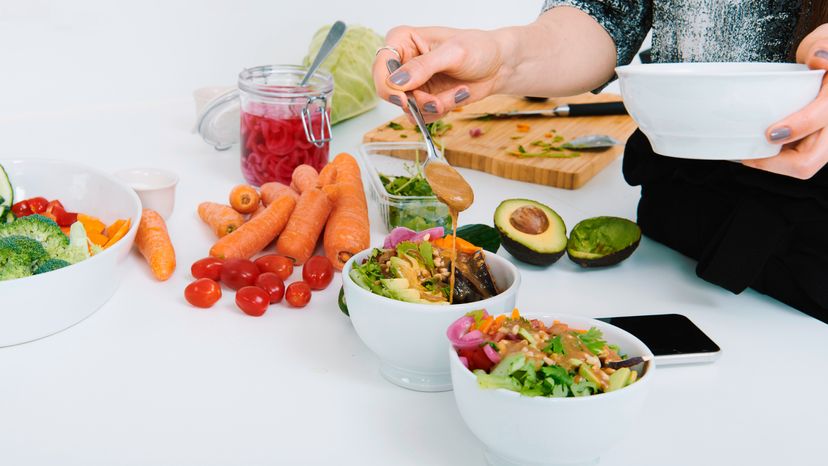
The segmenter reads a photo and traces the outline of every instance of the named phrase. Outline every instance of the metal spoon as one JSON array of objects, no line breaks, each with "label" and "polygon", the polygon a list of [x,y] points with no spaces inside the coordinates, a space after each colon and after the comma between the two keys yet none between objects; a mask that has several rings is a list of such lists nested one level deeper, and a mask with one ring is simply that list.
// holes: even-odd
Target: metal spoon
[{"label": "metal spoon", "polygon": [[337,45],[343,36],[346,30],[346,26],[344,22],[340,21],[336,21],[332,26],[329,31],[314,59],[307,71],[306,74],[300,83],[300,87],[305,86],[315,72]]},{"label": "metal spoon", "polygon": [[[451,209],[455,209],[459,212],[468,208],[473,201],[473,190],[465,179],[452,167],[448,163],[437,150],[428,127],[426,124],[412,92],[405,93],[409,109],[423,137],[426,147],[427,157],[422,166],[427,180],[438,199],[447,204]],[[435,177],[435,171],[426,169],[428,165],[436,162],[445,166],[438,181]],[[392,73],[402,66],[400,62],[392,59],[386,63],[388,71]],[[466,193],[471,195],[458,197],[457,193]]]}]

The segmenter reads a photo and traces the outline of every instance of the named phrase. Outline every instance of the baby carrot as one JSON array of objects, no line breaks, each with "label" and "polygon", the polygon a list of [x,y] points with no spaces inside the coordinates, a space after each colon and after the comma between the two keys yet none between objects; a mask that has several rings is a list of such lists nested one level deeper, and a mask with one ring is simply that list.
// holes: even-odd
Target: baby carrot
[{"label": "baby carrot", "polygon": [[337,270],[341,270],[348,259],[355,254],[369,247],[370,243],[370,232],[367,203],[358,164],[351,154],[341,153],[332,162],[336,167],[336,183],[331,186],[336,186],[336,199],[325,229],[323,241],[326,255]]},{"label": "baby carrot", "polygon": [[161,281],[167,280],[172,274],[176,266],[175,252],[168,233],[166,225],[162,217],[155,211],[148,209],[144,209],[135,237],[135,243],[139,251],[147,261],[154,276]]},{"label": "baby carrot", "polygon": [[262,203],[267,206],[282,195],[288,195],[298,201],[299,195],[297,192],[288,186],[278,182],[269,182],[261,185],[260,190]]},{"label": "baby carrot", "polygon": [[303,191],[294,211],[281,235],[279,236],[276,247],[279,254],[292,258],[297,265],[301,265],[312,256],[317,244],[318,239],[324,227],[332,208],[332,204],[327,195],[321,190],[317,188],[311,188]]},{"label": "baby carrot", "polygon": [[229,206],[211,202],[204,202],[198,205],[198,213],[201,219],[210,226],[219,238],[223,237],[239,228],[244,222],[244,216]]},{"label": "baby carrot", "polygon": [[229,197],[229,202],[232,208],[242,214],[248,214],[253,212],[259,207],[259,193],[251,186],[242,184],[234,187],[231,191]]},{"label": "baby carrot", "polygon": [[217,241],[210,250],[210,255],[219,259],[240,258],[248,258],[262,250],[281,233],[294,209],[296,202],[290,195],[284,195],[274,201],[259,215],[245,223],[238,229]]},{"label": "baby carrot", "polygon": [[318,187],[318,181],[319,175],[314,167],[303,163],[295,168],[292,174],[292,178],[291,187],[301,194],[307,190]]},{"label": "baby carrot", "polygon": [[321,188],[322,187],[333,184],[336,180],[337,169],[336,165],[330,163],[324,166],[319,173],[318,184]]}]

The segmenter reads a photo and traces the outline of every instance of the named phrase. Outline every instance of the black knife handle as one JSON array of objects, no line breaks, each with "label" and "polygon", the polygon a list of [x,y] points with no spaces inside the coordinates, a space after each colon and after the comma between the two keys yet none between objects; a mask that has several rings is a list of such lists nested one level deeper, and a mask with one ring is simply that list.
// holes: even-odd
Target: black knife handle
[{"label": "black knife handle", "polygon": [[569,104],[569,116],[575,117],[580,116],[591,116],[614,115],[623,115],[628,113],[622,102],[604,102],[602,103],[580,104]]}]

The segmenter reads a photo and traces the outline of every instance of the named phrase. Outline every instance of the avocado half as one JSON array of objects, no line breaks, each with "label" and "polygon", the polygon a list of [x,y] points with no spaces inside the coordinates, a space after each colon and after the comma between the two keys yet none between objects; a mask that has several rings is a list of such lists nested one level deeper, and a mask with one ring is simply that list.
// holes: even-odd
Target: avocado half
[{"label": "avocado half", "polygon": [[636,223],[627,219],[616,217],[603,216],[586,219],[578,223],[571,231],[566,250],[570,259],[583,267],[597,267],[615,265],[628,258],[638,247],[641,237],[641,229]]},{"label": "avocado half", "polygon": [[524,199],[510,199],[502,202],[494,212],[494,224],[502,238],[502,246],[517,259],[523,262],[535,265],[549,265],[557,261],[563,254],[567,247],[566,227],[561,217],[550,207],[535,201]]}]

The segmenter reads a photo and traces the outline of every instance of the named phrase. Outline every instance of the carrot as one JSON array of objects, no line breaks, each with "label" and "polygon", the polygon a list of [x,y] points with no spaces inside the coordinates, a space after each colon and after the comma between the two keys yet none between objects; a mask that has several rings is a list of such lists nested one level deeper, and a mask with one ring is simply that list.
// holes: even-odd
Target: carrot
[{"label": "carrot", "polygon": [[339,153],[332,163],[336,166],[336,199],[324,233],[324,246],[326,255],[337,270],[341,270],[348,259],[355,254],[370,247],[370,231],[367,204],[359,167],[355,159],[349,153]]},{"label": "carrot", "polygon": [[238,229],[218,240],[209,251],[211,256],[222,259],[235,258],[248,258],[262,250],[281,233],[294,209],[296,202],[291,196],[285,195],[272,202],[261,214],[245,223]]},{"label": "carrot", "polygon": [[319,173],[318,182],[317,182],[320,187],[324,187],[332,184],[336,181],[337,169],[336,165],[330,163],[325,165]]},{"label": "carrot", "polygon": [[198,213],[201,219],[211,227],[216,235],[220,238],[238,229],[244,222],[244,216],[231,207],[226,205],[211,202],[204,202],[198,205]]},{"label": "carrot", "polygon": [[266,207],[260,204],[256,211],[255,211],[251,214],[250,215],[247,221],[249,221],[258,216],[267,209],[266,208]]},{"label": "carrot", "polygon": [[[476,246],[468,241],[458,237],[456,240],[456,246],[458,251],[471,254],[483,248]],[[433,240],[432,244],[440,248],[450,250],[452,249],[453,241],[453,235],[447,235],[443,237]]]},{"label": "carrot", "polygon": [[309,189],[318,187],[318,181],[319,175],[315,168],[306,164],[302,164],[295,168],[292,174],[292,178],[291,187],[300,193],[300,194]]},{"label": "carrot", "polygon": [[135,237],[135,243],[139,251],[147,261],[154,276],[161,281],[167,280],[172,274],[176,266],[175,252],[169,236],[166,225],[162,217],[156,211],[149,209],[144,209]]},{"label": "carrot", "polygon": [[511,314],[511,319],[516,320],[520,318],[520,316],[519,312],[517,308],[514,308]]},{"label": "carrot", "polygon": [[232,208],[242,214],[248,214],[253,212],[258,208],[259,202],[259,194],[256,189],[249,185],[242,184],[234,187],[231,191],[229,197],[229,202]]},{"label": "carrot", "polygon": [[491,332],[491,333],[495,333],[502,325],[506,318],[505,314],[502,314],[495,318],[494,322],[490,328]]},{"label": "carrot", "polygon": [[297,192],[288,186],[278,182],[269,182],[261,185],[260,190],[262,203],[267,206],[281,196],[286,194],[294,198],[294,200],[298,201],[299,195]]},{"label": "carrot", "polygon": [[478,328],[482,333],[486,334],[493,324],[494,322],[494,318],[490,315],[483,319],[480,324]]},{"label": "carrot", "polygon": [[303,193],[302,193],[294,211],[281,235],[279,236],[276,247],[279,254],[292,258],[297,265],[301,265],[310,258],[316,247],[318,239],[324,227],[332,208],[332,204],[327,195],[321,190],[317,188],[306,189]]}]

